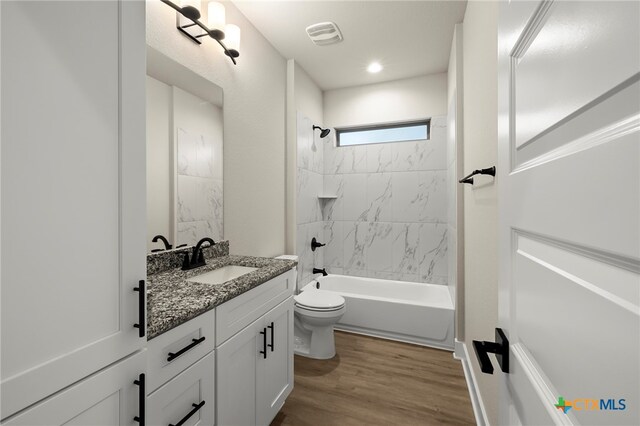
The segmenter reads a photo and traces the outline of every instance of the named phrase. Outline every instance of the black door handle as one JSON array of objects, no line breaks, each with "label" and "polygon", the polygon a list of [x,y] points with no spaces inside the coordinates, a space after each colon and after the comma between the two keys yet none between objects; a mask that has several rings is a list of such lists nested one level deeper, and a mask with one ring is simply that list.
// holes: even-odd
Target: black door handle
[{"label": "black door handle", "polygon": [[259,354],[263,354],[263,358],[266,359],[267,357],[267,341],[266,328],[262,328],[264,329],[259,333],[262,335],[263,335],[263,350],[259,352],[261,353]]},{"label": "black door handle", "polygon": [[141,373],[138,379],[132,382],[139,387],[139,415],[134,417],[134,421],[138,422],[140,426],[145,426],[145,403],[146,399],[145,378],[145,374]]},{"label": "black door handle", "polygon": [[192,339],[192,343],[175,353],[169,352],[168,354],[167,361],[170,362],[173,360],[177,358],[192,348],[203,342],[205,340],[205,336],[202,337],[198,339]]},{"label": "black door handle", "polygon": [[501,328],[495,328],[495,338],[496,342],[478,341],[474,340],[473,344],[475,352],[481,367],[481,372],[488,374],[493,374],[494,369],[488,354],[490,352],[495,354],[502,371],[508,374],[509,370],[509,342]]},{"label": "black door handle", "polygon": [[138,292],[138,315],[139,317],[138,322],[132,326],[139,329],[139,337],[144,337],[146,332],[146,328],[145,321],[146,317],[145,306],[145,281],[140,279],[138,287],[134,287],[133,290]]},{"label": "black door handle", "polygon": [[270,329],[271,333],[271,343],[268,345],[272,353],[274,350],[274,322],[270,322],[272,323],[267,327]]},{"label": "black door handle", "polygon": [[204,400],[197,404],[193,403],[192,405],[193,409],[184,417],[177,423],[174,425],[175,424],[170,424],[167,426],[181,426],[191,417],[197,412],[205,405],[205,401]]}]

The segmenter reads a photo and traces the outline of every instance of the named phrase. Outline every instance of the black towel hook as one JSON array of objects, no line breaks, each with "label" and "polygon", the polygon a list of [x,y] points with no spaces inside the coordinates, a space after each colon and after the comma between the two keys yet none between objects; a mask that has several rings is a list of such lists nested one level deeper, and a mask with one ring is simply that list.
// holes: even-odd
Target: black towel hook
[{"label": "black towel hook", "polygon": [[487,175],[494,176],[495,178],[496,170],[495,166],[493,166],[488,168],[475,170],[471,173],[465,177],[460,180],[459,179],[459,183],[464,183],[473,185],[474,181],[473,176],[480,174],[481,175]]}]

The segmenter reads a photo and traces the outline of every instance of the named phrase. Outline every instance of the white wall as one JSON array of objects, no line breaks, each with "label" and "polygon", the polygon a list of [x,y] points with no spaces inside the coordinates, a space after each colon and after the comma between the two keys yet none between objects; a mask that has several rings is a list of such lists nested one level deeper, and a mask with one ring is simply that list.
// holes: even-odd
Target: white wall
[{"label": "white wall", "polygon": [[147,106],[146,110],[147,160],[147,247],[149,251],[154,248],[162,248],[161,244],[152,243],[151,239],[156,235],[160,234],[170,239],[174,232],[173,219],[173,184],[172,175],[173,163],[172,158],[173,146],[171,137],[170,116],[172,107],[171,98],[171,86],[147,76],[146,85]]},{"label": "white wall", "polygon": [[[464,185],[465,299],[465,342],[470,354],[470,364],[474,371],[480,395],[490,423],[497,424],[498,384],[500,374],[488,375],[482,373],[472,348],[472,340],[494,340],[494,330],[497,325],[498,299],[497,275],[498,265],[497,226],[497,183],[488,185]],[[464,22],[463,41],[464,84],[464,165],[467,170],[489,167],[497,164],[497,28],[498,2],[470,1],[467,6]]]},{"label": "white wall", "polygon": [[447,163],[448,205],[448,226],[447,230],[448,240],[448,280],[451,293],[456,309],[455,331],[456,339],[464,341],[464,198],[464,188],[457,180],[464,175],[463,152],[463,51],[462,47],[463,35],[463,27],[461,23],[455,26],[449,62],[447,95],[448,101]]},{"label": "white wall", "polygon": [[286,61],[237,9],[231,2],[225,2],[227,21],[241,27],[242,35],[238,65],[233,65],[214,40],[205,40],[202,45],[196,45],[178,32],[175,27],[175,11],[159,1],[147,1],[147,44],[223,88],[224,92],[224,147],[225,238],[230,240],[231,253],[270,256],[285,253],[285,109]]},{"label": "white wall", "polygon": [[432,116],[447,115],[447,73],[442,73],[368,85],[324,91],[324,125],[330,127],[345,127],[378,123],[414,120],[427,118]]},{"label": "white wall", "polygon": [[295,62],[295,102],[297,111],[301,112],[310,119],[317,125],[322,126],[324,122],[323,103],[323,92],[299,64]]}]

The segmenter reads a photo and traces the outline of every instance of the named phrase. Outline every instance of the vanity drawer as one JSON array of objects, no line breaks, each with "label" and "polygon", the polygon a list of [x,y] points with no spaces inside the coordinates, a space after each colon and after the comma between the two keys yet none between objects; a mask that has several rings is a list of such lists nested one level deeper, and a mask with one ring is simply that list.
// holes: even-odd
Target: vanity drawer
[{"label": "vanity drawer", "polygon": [[211,310],[195,318],[148,341],[148,394],[152,392],[208,353],[215,348],[215,310]]},{"label": "vanity drawer", "polygon": [[294,268],[254,288],[249,291],[226,302],[216,308],[216,346],[220,345],[274,307],[293,294],[295,286],[296,273]]},{"label": "vanity drawer", "polygon": [[178,425],[183,419],[187,425],[213,425],[215,417],[215,382],[214,378],[215,364],[214,353],[213,351],[151,394],[147,399],[147,425]]}]

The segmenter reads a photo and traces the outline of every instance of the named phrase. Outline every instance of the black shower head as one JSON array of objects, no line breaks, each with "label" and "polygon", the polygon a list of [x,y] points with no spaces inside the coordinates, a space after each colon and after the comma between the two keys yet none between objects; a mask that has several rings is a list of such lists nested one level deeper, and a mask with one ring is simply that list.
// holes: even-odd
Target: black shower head
[{"label": "black shower head", "polygon": [[314,125],[313,127],[314,131],[316,129],[320,129],[321,131],[320,136],[321,138],[325,138],[330,132],[330,129],[324,129],[319,126]]}]

